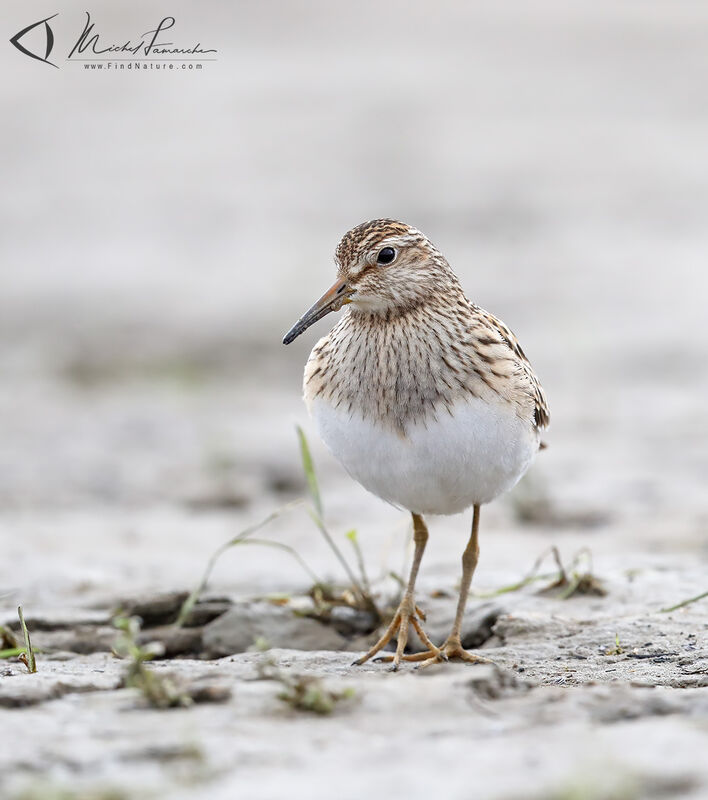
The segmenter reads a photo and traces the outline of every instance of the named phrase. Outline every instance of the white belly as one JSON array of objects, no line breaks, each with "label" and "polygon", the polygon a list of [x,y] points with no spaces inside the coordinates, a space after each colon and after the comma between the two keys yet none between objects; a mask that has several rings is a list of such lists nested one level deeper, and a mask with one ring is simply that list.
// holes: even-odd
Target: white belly
[{"label": "white belly", "polygon": [[356,413],[352,415],[337,409],[319,397],[310,403],[310,412],[322,439],[351,475],[368,490],[394,505],[422,514],[455,514],[473,505],[486,503],[514,486],[530,465],[538,449],[539,437],[534,427],[518,417],[511,405],[493,405],[473,397],[454,406],[452,416],[447,410],[439,410],[437,419],[429,418],[425,424],[410,425],[405,437],[395,432],[376,426]]}]

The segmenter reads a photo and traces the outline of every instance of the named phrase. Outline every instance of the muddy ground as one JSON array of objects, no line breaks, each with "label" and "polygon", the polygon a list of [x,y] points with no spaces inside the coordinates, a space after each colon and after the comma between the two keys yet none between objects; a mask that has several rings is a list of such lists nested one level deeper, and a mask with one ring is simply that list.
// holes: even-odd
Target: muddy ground
[{"label": "muddy ground", "polygon": [[[600,490],[634,478],[612,438],[585,419],[558,423],[567,436],[580,438],[587,425],[604,453],[615,451],[614,477],[598,473],[578,447],[554,437],[531,474],[509,497],[483,510],[482,555],[464,627],[465,642],[497,666],[442,665],[420,673],[409,665],[392,675],[383,664],[350,665],[371,640],[372,617],[344,606],[323,612],[310,598],[312,579],[288,553],[244,546],[225,551],[187,625],[175,628],[175,615],[217,547],[249,525],[306,493],[289,414],[302,420],[296,389],[287,385],[241,399],[228,382],[164,388],[142,378],[134,386],[53,386],[56,436],[90,423],[99,438],[84,485],[59,470],[43,489],[73,497],[41,509],[9,507],[3,512],[3,622],[17,631],[15,605],[22,602],[38,653],[38,674],[30,675],[12,658],[4,661],[0,691],[5,744],[0,758],[5,797],[302,797],[359,796],[372,788],[419,797],[438,790],[455,797],[704,797],[708,791],[708,770],[703,756],[708,740],[708,650],[705,600],[666,614],[661,610],[705,591],[706,544],[698,481],[694,509],[677,514],[671,499],[660,499],[662,464],[637,472],[637,493],[615,491],[611,503],[597,502]],[[411,549],[407,518],[356,488],[312,438],[329,527],[353,564],[345,531],[356,528],[377,599],[385,607],[398,587],[388,572],[404,573]],[[460,557],[470,519],[460,517],[430,519],[431,540],[418,585],[430,635],[441,641],[452,620]],[[120,636],[111,623],[116,614],[142,617],[141,645],[163,645],[153,670],[174,676],[173,709],[152,708],[141,690],[124,686],[130,662],[111,654]],[[347,580],[304,508],[295,506],[257,535],[293,546],[318,577],[342,588]],[[323,679],[316,692],[352,693],[322,716],[293,706],[278,695],[309,678]],[[582,550],[568,580],[590,573],[578,592],[567,598],[549,554],[531,582],[514,590],[552,544],[567,565]],[[236,457],[213,461],[209,449],[219,427]],[[107,488],[133,497],[98,504],[89,495]],[[247,408],[258,408],[258,421],[239,423]],[[31,452],[35,433],[24,431],[23,445]],[[58,465],[63,444],[59,440],[49,461]],[[103,469],[114,474],[94,487]],[[180,435],[161,438],[172,424]]]},{"label": "muddy ground", "polygon": [[[20,603],[38,651],[36,675],[11,656],[0,661],[0,797],[15,800],[173,798],[449,797],[497,800],[708,797],[708,599],[665,611],[708,590],[708,337],[705,319],[708,185],[705,8],[671,3],[574,7],[545,0],[514,9],[448,1],[423,18],[389,4],[279,6],[234,4],[197,15],[192,4],[172,4],[188,38],[219,37],[220,59],[203,75],[87,75],[67,64],[57,71],[4,49],[0,65],[17,79],[2,83],[4,175],[0,253],[0,623],[16,636]],[[409,521],[353,483],[317,441],[300,400],[301,370],[317,330],[284,349],[279,338],[332,280],[331,252],[343,229],[378,214],[401,217],[425,230],[450,258],[470,296],[515,329],[546,387],[553,417],[547,448],[515,491],[482,510],[480,561],[464,627],[465,643],[495,663],[388,672],[384,664],[350,665],[376,634],[371,616],[312,592],[314,577],[286,550],[245,545],[224,552],[184,627],[175,627],[176,613],[220,544],[306,494],[294,426],[303,425],[310,439],[330,531],[353,564],[347,532],[355,529],[378,605],[390,608],[411,555]],[[431,636],[442,640],[450,624],[470,515],[430,519],[431,538],[417,586]],[[303,506],[295,506],[256,535],[290,546],[336,597],[346,590],[346,576]],[[100,17],[118,38],[149,28],[142,3]],[[117,658],[127,642],[112,622],[117,615],[141,617],[131,658]],[[83,15],[83,6],[68,1],[54,24],[58,42]],[[155,648],[147,692],[135,687],[136,654]],[[8,8],[14,32],[29,23],[25,3]],[[559,551],[572,585],[558,586],[551,546]]]}]

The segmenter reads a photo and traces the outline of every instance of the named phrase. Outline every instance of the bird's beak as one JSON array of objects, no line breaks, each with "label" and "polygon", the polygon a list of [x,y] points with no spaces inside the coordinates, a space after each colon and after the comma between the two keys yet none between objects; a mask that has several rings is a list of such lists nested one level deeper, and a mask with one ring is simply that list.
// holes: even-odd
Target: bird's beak
[{"label": "bird's beak", "polygon": [[283,339],[283,344],[289,344],[310,326],[332,311],[338,311],[342,306],[351,302],[349,298],[353,291],[349,287],[347,282],[339,280],[294,324]]}]

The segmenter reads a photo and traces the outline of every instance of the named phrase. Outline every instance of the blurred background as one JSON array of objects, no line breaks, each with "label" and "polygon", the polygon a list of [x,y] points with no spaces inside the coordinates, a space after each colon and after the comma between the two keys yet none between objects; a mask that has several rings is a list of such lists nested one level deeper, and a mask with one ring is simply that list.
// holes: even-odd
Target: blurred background
[{"label": "blurred background", "polygon": [[[253,3],[97,3],[90,8],[97,32],[112,42],[135,40],[167,14],[175,17],[172,40],[219,50],[201,71],[90,71],[63,59],[85,23],[85,3],[4,3],[0,85],[2,169],[0,260],[0,524],[4,555],[0,581],[5,603],[77,602],[134,588],[187,585],[215,545],[304,490],[293,425],[309,427],[300,397],[301,371],[310,348],[334,320],[329,318],[285,349],[281,335],[333,280],[333,248],[346,229],[375,216],[397,217],[423,230],[451,261],[471,299],[501,317],[517,333],[546,387],[552,413],[549,445],[524,485],[486,512],[480,580],[492,582],[498,570],[527,568],[526,554],[502,564],[506,543],[530,530],[529,558],[543,542],[569,539],[607,556],[641,551],[706,557],[708,450],[708,335],[705,324],[708,185],[707,5],[699,2],[573,3],[549,0],[509,4],[462,2]],[[406,519],[354,484],[311,435],[332,528],[358,527],[367,558],[383,562],[383,543],[405,533]],[[253,551],[217,570],[216,581],[233,590],[282,589],[303,580],[294,563]],[[453,582],[468,520],[439,519],[424,573]],[[59,11],[52,24],[58,70],[22,55],[6,41],[24,26]],[[315,531],[303,516],[278,521],[273,535],[332,565]]]}]

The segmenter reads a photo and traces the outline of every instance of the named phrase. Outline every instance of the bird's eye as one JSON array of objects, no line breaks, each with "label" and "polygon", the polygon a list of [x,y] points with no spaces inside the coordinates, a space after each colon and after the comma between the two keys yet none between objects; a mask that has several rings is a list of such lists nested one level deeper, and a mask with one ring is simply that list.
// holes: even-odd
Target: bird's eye
[{"label": "bird's eye", "polygon": [[384,247],[379,251],[377,258],[377,263],[385,265],[392,263],[396,256],[396,252],[394,248],[390,247]]}]

